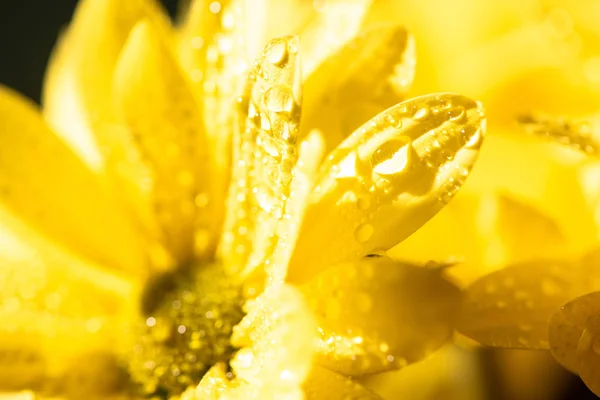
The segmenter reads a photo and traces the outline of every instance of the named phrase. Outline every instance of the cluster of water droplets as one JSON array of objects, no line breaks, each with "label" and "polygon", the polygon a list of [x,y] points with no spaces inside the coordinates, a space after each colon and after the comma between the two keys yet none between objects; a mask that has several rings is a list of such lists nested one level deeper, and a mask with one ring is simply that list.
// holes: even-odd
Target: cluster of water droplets
[{"label": "cluster of water droplets", "polygon": [[476,282],[467,289],[463,309],[463,322],[460,330],[467,335],[487,345],[520,347],[525,348],[548,348],[548,325],[551,315],[568,300],[576,286],[573,277],[569,275],[567,265],[549,262],[542,265],[518,265],[487,276]]},{"label": "cluster of water droplets", "polygon": [[[378,248],[396,244],[420,225],[412,227],[401,221],[422,213],[423,222],[438,209],[448,202],[465,180],[475,160],[484,135],[485,121],[483,110],[478,103],[461,96],[441,94],[412,99],[399,104],[381,113],[349,136],[326,160],[322,169],[323,173],[311,200],[317,205],[315,215],[327,212],[325,208],[336,209],[336,214],[344,220],[344,224],[338,223],[340,241],[346,240],[345,233],[350,225],[356,246],[345,246],[356,255],[363,255]],[[387,239],[383,237],[384,231],[378,231],[378,223],[388,224],[390,220],[397,220],[397,225],[403,228]],[[349,255],[338,251],[328,263],[343,261]]]},{"label": "cluster of water droplets", "polygon": [[245,257],[250,257],[249,265],[254,266],[264,262],[267,255],[272,251],[277,239],[275,234],[278,222],[285,218],[285,205],[291,193],[292,171],[298,160],[298,127],[300,116],[301,79],[298,61],[298,40],[290,36],[271,40],[250,71],[245,91],[238,100],[238,125],[234,140],[234,158],[235,166],[229,201],[232,216],[226,225],[225,237],[228,242],[237,244],[233,251],[239,254],[242,264],[248,261]]},{"label": "cluster of water droplets", "polygon": [[243,299],[239,288],[228,279],[218,267],[210,266],[201,271],[197,277],[191,278],[178,277],[174,290],[162,294],[152,293],[152,296],[163,296],[160,300],[158,307],[148,314],[138,327],[139,342],[135,345],[129,357],[129,371],[132,379],[140,385],[140,391],[144,394],[177,394],[183,392],[187,387],[197,385],[207,370],[219,362],[228,362],[235,350],[230,341],[233,328],[243,317],[242,307]]},{"label": "cluster of water droplets", "polygon": [[529,133],[538,136],[544,137],[564,145],[570,146],[578,150],[591,155],[597,155],[600,150],[600,142],[598,141],[597,134],[589,122],[581,121],[574,121],[561,117],[549,117],[540,115],[526,114],[519,117],[519,122],[524,125]]}]

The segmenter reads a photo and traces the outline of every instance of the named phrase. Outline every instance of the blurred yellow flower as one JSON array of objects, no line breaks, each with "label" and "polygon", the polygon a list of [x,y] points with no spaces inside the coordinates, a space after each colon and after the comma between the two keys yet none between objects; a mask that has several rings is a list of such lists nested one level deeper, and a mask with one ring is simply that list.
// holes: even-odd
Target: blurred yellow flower
[{"label": "blurred yellow flower", "polygon": [[[383,253],[418,229],[453,197],[470,172],[482,143],[486,120],[480,103],[454,94],[433,94],[402,101],[414,77],[414,44],[412,36],[398,26],[365,23],[370,0],[331,1],[306,8],[304,1],[193,1],[183,22],[175,28],[153,1],[82,0],[48,67],[43,99],[43,113],[7,88],[0,89],[0,128],[5,138],[0,153],[1,347],[9,356],[0,360],[0,390],[27,390],[70,398],[145,395],[189,399],[285,399],[379,398],[349,377],[397,369],[423,358],[451,339],[461,292],[442,277],[443,266],[430,264],[426,267],[393,261]],[[278,18],[264,18],[272,6]]]}]

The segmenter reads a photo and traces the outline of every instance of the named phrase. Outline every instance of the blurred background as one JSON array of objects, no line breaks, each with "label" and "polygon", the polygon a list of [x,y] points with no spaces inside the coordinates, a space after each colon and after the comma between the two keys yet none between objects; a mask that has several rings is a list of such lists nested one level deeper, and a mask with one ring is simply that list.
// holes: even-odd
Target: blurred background
[{"label": "blurred background", "polygon": [[[47,61],[58,35],[70,19],[77,1],[73,0],[1,0],[0,5],[0,82],[39,102],[43,76]],[[439,60],[432,55],[444,45],[435,46],[435,30],[439,28],[438,36],[446,34],[460,41],[460,35],[453,28],[460,27],[459,32],[469,34],[469,23],[477,23],[476,30],[487,23],[490,33],[494,28],[495,18],[514,19],[515,27],[522,16],[521,10],[511,13],[510,7],[519,10],[519,2],[511,1],[503,2],[497,17],[493,6],[487,7],[488,3],[480,2],[486,10],[474,10],[468,6],[477,3],[458,0],[447,20],[440,20],[440,14],[427,14],[427,7],[436,7],[436,1],[421,2],[427,6],[411,5],[408,15],[415,18],[410,28],[415,32],[418,46],[424,43],[420,55],[416,91],[428,91],[440,84],[451,85],[446,90],[464,89],[467,95],[478,95],[477,83],[486,74],[468,68],[476,68],[466,63],[468,58],[455,59],[439,52],[440,56],[455,61],[453,65],[444,65],[440,73],[433,72],[439,65]],[[490,400],[542,400],[597,399],[577,377],[569,374],[557,365],[547,353],[540,352],[486,350],[478,350],[477,365]],[[498,95],[490,96],[492,105],[501,110],[496,117],[500,122],[504,116],[500,102],[510,99],[511,85],[529,85],[528,75],[524,73],[520,80],[513,80],[508,83],[497,77],[497,86],[485,90],[495,90]],[[489,63],[514,63],[514,60],[502,59],[502,51],[510,50],[511,42],[507,40],[495,43],[498,51],[490,53],[484,46],[480,52],[475,44],[469,57],[479,57]],[[434,379],[439,367],[426,365],[439,361],[425,361],[421,378],[412,379],[412,384],[428,385],[428,379]],[[174,0],[161,1],[173,16],[176,12],[178,2]],[[560,29],[568,29],[569,21],[562,21],[559,13],[552,16]],[[404,393],[412,400],[410,385],[406,384],[405,388],[395,388],[394,394]],[[478,12],[490,18],[488,22],[472,18],[472,12]],[[405,385],[402,376],[398,374],[389,378],[399,386]],[[547,86],[547,97],[556,97],[561,95]],[[516,54],[515,59],[528,63],[526,55]],[[458,380],[462,373],[458,366],[456,371],[450,371]],[[568,98],[562,98],[565,104],[577,105]],[[520,98],[515,101],[526,104],[528,98]],[[524,52],[523,48],[514,48],[515,53]],[[463,77],[468,74],[472,77],[468,83]],[[436,396],[431,399],[445,399],[444,395]],[[553,388],[552,393],[543,390],[549,387]],[[445,352],[440,362],[445,363]],[[549,82],[556,79],[548,76]],[[438,0],[439,4],[446,3],[442,0]]]}]

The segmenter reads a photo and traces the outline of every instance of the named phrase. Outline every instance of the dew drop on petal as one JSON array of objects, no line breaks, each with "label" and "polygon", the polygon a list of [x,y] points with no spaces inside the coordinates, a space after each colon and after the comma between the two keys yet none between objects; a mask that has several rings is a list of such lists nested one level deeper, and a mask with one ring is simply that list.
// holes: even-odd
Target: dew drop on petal
[{"label": "dew drop on petal", "polygon": [[276,86],[271,88],[265,93],[264,97],[264,101],[266,106],[270,111],[278,113],[287,113],[291,112],[293,108],[294,102],[293,96],[290,88],[284,85]]},{"label": "dew drop on petal", "polygon": [[360,243],[364,243],[368,241],[371,237],[373,233],[374,229],[372,225],[370,224],[361,224],[356,228],[355,233],[355,239]]},{"label": "dew drop on petal", "polygon": [[427,105],[416,110],[413,116],[413,120],[420,121],[424,120],[429,116],[431,112],[429,107]]},{"label": "dew drop on petal", "polygon": [[401,172],[406,169],[410,161],[411,143],[410,139],[406,137],[399,137],[387,141],[378,147],[371,156],[370,161],[374,172],[379,175],[392,175]]},{"label": "dew drop on petal", "polygon": [[266,56],[270,63],[274,65],[279,67],[283,67],[287,62],[288,58],[288,54],[287,43],[283,40],[274,40],[266,51]]}]

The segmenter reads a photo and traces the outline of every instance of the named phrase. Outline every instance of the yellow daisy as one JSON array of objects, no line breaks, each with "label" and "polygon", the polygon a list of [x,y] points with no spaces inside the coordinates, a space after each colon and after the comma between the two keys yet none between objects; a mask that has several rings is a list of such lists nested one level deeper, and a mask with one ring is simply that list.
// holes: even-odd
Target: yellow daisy
[{"label": "yellow daisy", "polygon": [[[175,27],[153,1],[82,0],[52,59],[46,79],[42,112],[10,89],[0,88],[0,127],[4,140],[0,155],[1,354],[0,391],[23,390],[69,398],[143,395],[189,399],[293,399],[378,398],[348,377],[400,368],[429,354],[451,338],[460,291],[442,278],[439,264],[427,268],[394,262],[384,253],[415,231],[451,199],[471,171],[483,139],[486,121],[480,103],[458,95],[440,93],[402,101],[414,73],[414,39],[401,27],[363,23],[371,1],[330,1],[308,10],[295,2],[193,1],[183,22]],[[273,6],[281,20],[261,15]]]}]

